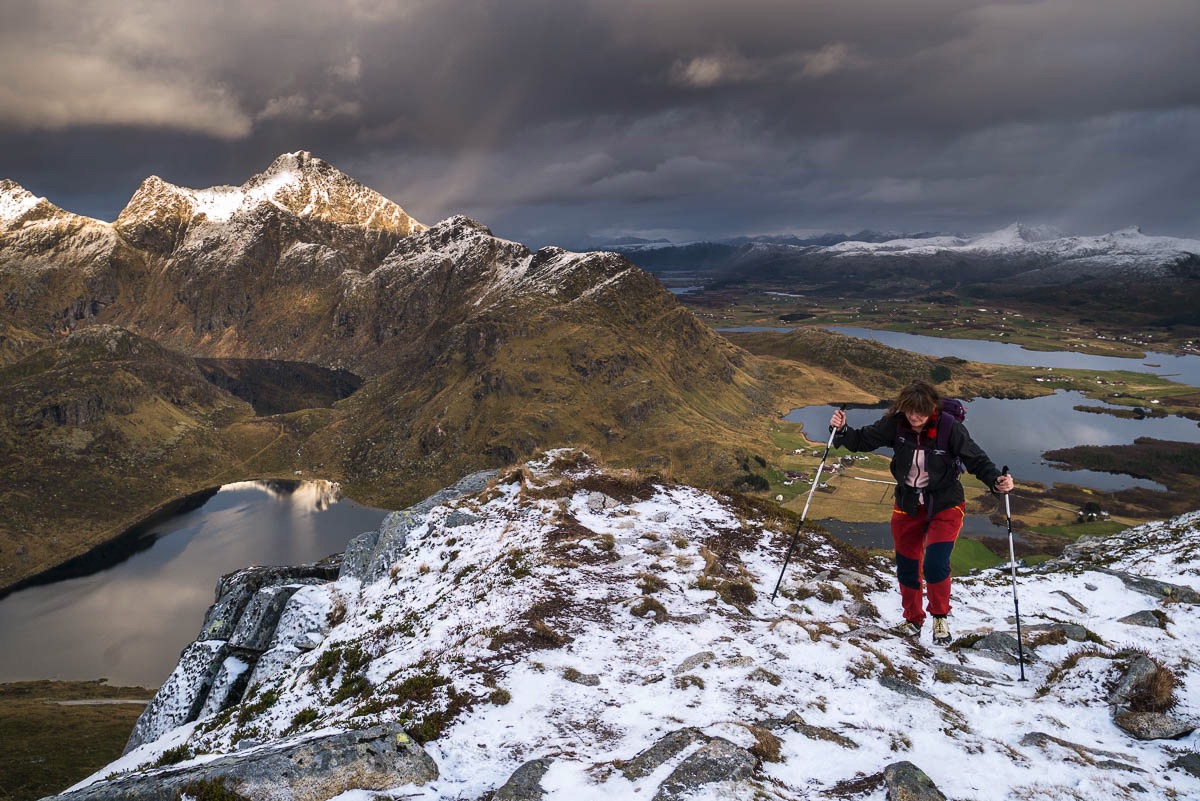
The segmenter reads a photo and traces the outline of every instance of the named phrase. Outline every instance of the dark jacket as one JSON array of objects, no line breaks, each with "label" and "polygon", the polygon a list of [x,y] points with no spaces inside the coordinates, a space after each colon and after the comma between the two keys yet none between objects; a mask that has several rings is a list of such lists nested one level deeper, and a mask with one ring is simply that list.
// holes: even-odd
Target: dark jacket
[{"label": "dark jacket", "polygon": [[[845,427],[834,436],[833,444],[854,451],[872,451],[882,447],[895,447],[890,469],[897,482],[895,494],[897,507],[909,514],[915,514],[922,500],[916,488],[906,486],[904,482],[911,468],[919,440],[922,446],[933,448],[936,444],[935,429],[915,433],[903,415],[885,414],[879,421],[859,429]],[[924,488],[930,502],[929,516],[964,502],[964,490],[953,465],[940,455],[929,451],[926,455],[926,465],[929,475],[929,485]],[[949,452],[961,459],[967,469],[991,490],[1002,473],[978,445],[973,441],[964,425],[954,419],[950,433]],[[897,427],[905,437],[897,446]]]}]

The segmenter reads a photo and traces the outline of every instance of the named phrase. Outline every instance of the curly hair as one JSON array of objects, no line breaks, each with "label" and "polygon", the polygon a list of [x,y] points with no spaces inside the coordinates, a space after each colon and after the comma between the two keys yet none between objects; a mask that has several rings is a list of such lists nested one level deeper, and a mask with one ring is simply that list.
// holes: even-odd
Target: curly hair
[{"label": "curly hair", "polygon": [[892,415],[903,415],[909,413],[931,416],[941,407],[941,396],[933,386],[923,380],[914,380],[901,390],[889,411]]}]

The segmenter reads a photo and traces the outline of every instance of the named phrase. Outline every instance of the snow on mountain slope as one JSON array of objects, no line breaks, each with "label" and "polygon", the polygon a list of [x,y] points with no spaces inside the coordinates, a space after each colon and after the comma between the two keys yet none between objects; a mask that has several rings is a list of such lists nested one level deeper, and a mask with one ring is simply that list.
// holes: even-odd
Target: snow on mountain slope
[{"label": "snow on mountain slope", "polygon": [[[1162,604],[1130,585],[1117,568],[1200,591],[1200,513],[1127,531],[1114,540],[1082,543],[1076,555],[1019,577],[1029,681],[1021,683],[1007,651],[972,648],[972,641],[1012,631],[1013,598],[1006,569],[957,580],[953,628],[960,640],[950,649],[890,636],[879,628],[893,622],[898,603],[887,559],[866,560],[817,532],[802,535],[777,604],[769,600],[791,526],[724,497],[597,467],[579,453],[559,451],[502,476],[482,494],[437,505],[421,517],[390,516],[383,530],[407,520],[407,544],[383,577],[372,583],[346,578],[296,594],[279,627],[294,634],[288,620],[326,621],[316,647],[281,661],[236,708],[162,734],[86,781],[151,762],[168,748],[191,747],[197,765],[229,751],[392,720],[406,721],[439,766],[440,777],[422,787],[393,787],[406,799],[474,799],[501,786],[517,767],[539,758],[548,760],[538,784],[546,799],[650,798],[670,798],[671,772],[711,737],[753,754],[754,774],[700,789],[689,798],[756,799],[885,798],[882,770],[905,759],[921,767],[946,796],[959,799],[1176,799],[1200,797],[1200,777],[1179,767],[1200,742],[1195,732],[1176,740],[1136,740],[1115,726],[1107,695],[1138,647],[1172,670],[1177,680],[1175,719],[1200,717],[1200,668],[1193,656],[1200,620],[1191,601]],[[629,761],[669,734],[697,729],[701,738],[643,773]],[[1127,616],[1148,610],[1163,615],[1161,627],[1132,624]],[[338,797],[364,800],[375,796],[353,790]]]},{"label": "snow on mountain slope", "polygon": [[1080,278],[1120,275],[1160,278],[1170,277],[1172,265],[1200,256],[1200,240],[1145,235],[1135,226],[1099,236],[1067,236],[1051,228],[1026,226],[1016,223],[1001,230],[973,237],[946,236],[923,239],[900,239],[880,243],[860,242],[845,242],[814,252],[842,259],[880,257],[905,257],[960,256],[975,259],[999,259],[1020,262],[1021,280],[1030,283],[1060,283]]},{"label": "snow on mountain slope", "polygon": [[[175,186],[153,175],[142,183],[115,223],[119,230],[137,232],[149,223],[161,224],[165,215],[177,217],[183,225],[204,224],[209,229],[234,222],[236,218],[247,216],[264,206],[277,208],[299,217],[360,226],[406,236],[426,227],[406,214],[401,207],[307,152],[282,154],[263,172],[252,177],[239,187],[219,186],[198,190]],[[210,229],[205,236],[214,235]]]}]

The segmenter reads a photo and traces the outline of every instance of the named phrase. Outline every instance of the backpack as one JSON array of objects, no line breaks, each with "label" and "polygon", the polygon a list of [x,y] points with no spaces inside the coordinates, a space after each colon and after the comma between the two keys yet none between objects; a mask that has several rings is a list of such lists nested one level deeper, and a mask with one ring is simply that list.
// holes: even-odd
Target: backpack
[{"label": "backpack", "polygon": [[[960,457],[950,451],[949,441],[953,422],[964,422],[966,415],[966,406],[961,400],[950,398],[943,398],[940,409],[940,413],[937,424],[936,439],[933,447],[922,445],[916,446],[927,452],[927,458],[929,452],[940,455],[944,460],[947,466],[955,471],[956,477],[966,472],[966,468]],[[896,436],[893,445],[893,450],[905,443],[906,437],[901,428],[897,426]]]}]

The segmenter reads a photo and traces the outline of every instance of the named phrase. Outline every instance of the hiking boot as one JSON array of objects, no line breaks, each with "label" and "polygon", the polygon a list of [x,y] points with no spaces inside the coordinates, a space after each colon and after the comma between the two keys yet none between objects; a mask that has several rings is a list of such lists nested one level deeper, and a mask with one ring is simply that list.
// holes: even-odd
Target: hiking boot
[{"label": "hiking boot", "polygon": [[952,639],[947,616],[934,616],[933,621],[933,642],[937,645],[949,645]]},{"label": "hiking boot", "polygon": [[902,637],[919,637],[921,630],[921,626],[907,620],[892,628],[891,632],[896,635]]}]

